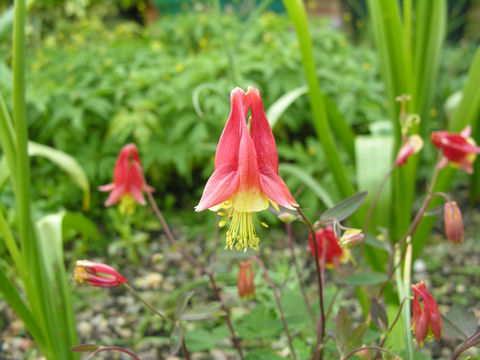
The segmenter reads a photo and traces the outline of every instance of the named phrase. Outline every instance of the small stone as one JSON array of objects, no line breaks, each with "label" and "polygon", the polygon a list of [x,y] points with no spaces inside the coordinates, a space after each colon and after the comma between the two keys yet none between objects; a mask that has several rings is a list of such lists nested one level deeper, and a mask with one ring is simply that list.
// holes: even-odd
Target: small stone
[{"label": "small stone", "polygon": [[12,335],[19,335],[19,334],[24,332],[25,328],[25,327],[22,321],[18,319],[15,320],[10,323],[10,330],[11,328]]},{"label": "small stone", "polygon": [[163,277],[161,274],[155,273],[151,273],[147,275],[145,279],[145,284],[148,289],[153,289],[155,290],[159,288],[163,281]]},{"label": "small stone", "polygon": [[92,334],[93,330],[93,326],[88,322],[84,321],[81,321],[77,326],[78,331],[80,335],[87,337],[88,337]]},{"label": "small stone", "polygon": [[427,268],[426,265],[425,261],[422,260],[422,259],[418,259],[414,262],[413,267],[414,272],[425,272]]},{"label": "small stone", "polygon": [[465,293],[466,289],[466,286],[463,284],[457,284],[455,289],[458,294],[462,294]]}]

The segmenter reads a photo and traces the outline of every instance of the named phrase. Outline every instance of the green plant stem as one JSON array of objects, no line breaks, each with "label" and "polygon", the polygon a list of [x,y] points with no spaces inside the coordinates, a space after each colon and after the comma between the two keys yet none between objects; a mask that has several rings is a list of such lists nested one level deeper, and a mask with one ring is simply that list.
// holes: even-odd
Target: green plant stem
[{"label": "green plant stem", "polygon": [[309,314],[311,319],[315,325],[315,317],[306,293],[301,276],[300,270],[297,263],[296,258],[293,240],[291,225],[290,223],[286,223],[286,231],[288,236],[290,249],[292,254],[292,259],[299,284],[301,292],[303,297]]},{"label": "green plant stem", "polygon": [[6,246],[12,258],[16,268],[20,274],[23,279],[23,271],[24,271],[21,260],[21,254],[19,250],[18,246],[3,215],[3,212],[0,208],[0,233],[3,237]]},{"label": "green plant stem", "polygon": [[140,259],[137,252],[135,245],[133,241],[132,233],[131,220],[131,216],[127,215],[125,217],[124,232],[124,236],[126,241],[127,251],[127,256],[128,260],[134,262],[132,263],[138,264],[140,263]]},{"label": "green plant stem", "polygon": [[277,291],[276,287],[269,275],[268,271],[264,265],[261,260],[254,256],[250,256],[249,258],[256,262],[261,268],[267,281],[272,289],[277,305],[285,332],[293,359],[295,360],[297,359],[293,345],[292,340],[285,318],[279,295]]},{"label": "green plant stem", "polygon": [[171,324],[174,324],[174,322],[161,312],[157,310],[149,303],[132,287],[127,283],[124,283],[123,286],[129,291],[140,301],[150,310],[153,312],[165,321]]},{"label": "green plant stem", "polygon": [[4,100],[0,93],[0,140],[3,152],[5,154],[10,172],[10,176],[12,180],[12,185],[15,187],[17,183],[16,178],[17,171],[16,166],[16,146],[15,133],[11,119]]},{"label": "green plant stem", "polygon": [[[319,297],[320,315],[321,326],[320,327],[319,343],[322,345],[325,334],[325,314],[324,305],[323,282],[323,278],[322,273],[320,266],[320,261],[318,248],[316,238],[315,230],[312,224],[309,220],[304,214],[298,206],[296,209],[299,215],[308,228],[311,234],[314,246],[315,262],[317,277]],[[319,354],[319,359],[321,360],[323,356],[323,347],[320,347]],[[316,348],[314,352],[314,358],[317,351]],[[322,253],[325,254],[325,252]]]},{"label": "green plant stem", "polygon": [[283,3],[291,19],[296,30],[299,42],[303,68],[308,87],[308,93],[313,119],[313,124],[318,137],[325,153],[328,167],[334,178],[339,191],[342,197],[347,198],[355,193],[353,186],[349,181],[344,164],[340,157],[331,132],[327,116],[327,112],[324,99],[320,89],[313,53],[311,37],[309,31],[306,13],[303,1],[299,0],[283,0]]},{"label": "green plant stem", "polygon": [[375,350],[387,353],[394,357],[395,355],[391,352],[389,350],[374,346],[363,346],[365,347],[358,348],[354,350],[344,357],[342,360],[346,360],[353,356],[355,354],[361,351],[366,350]]},{"label": "green plant stem", "polygon": [[158,207],[151,193],[150,192],[146,192],[149,201],[157,217],[160,221],[167,236],[171,244],[181,253],[183,257],[204,274],[208,276],[216,297],[221,304],[221,308],[225,314],[225,320],[229,329],[232,340],[242,360],[244,359],[243,352],[236,334],[230,317],[230,313],[224,302],[215,280],[215,278],[212,272],[208,270],[191,256],[178,246],[178,244],[169,227],[162,213]]}]

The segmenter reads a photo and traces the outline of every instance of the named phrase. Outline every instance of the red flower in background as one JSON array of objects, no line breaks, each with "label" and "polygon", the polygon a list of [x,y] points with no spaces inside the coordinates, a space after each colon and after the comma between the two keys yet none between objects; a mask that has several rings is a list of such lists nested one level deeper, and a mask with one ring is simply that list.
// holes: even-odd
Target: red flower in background
[{"label": "red flower in background", "polygon": [[145,206],[145,199],[143,195],[143,191],[153,192],[155,190],[146,184],[144,179],[142,167],[138,153],[137,147],[133,144],[127,144],[122,149],[117,159],[114,170],[114,176],[113,183],[99,187],[99,191],[112,191],[105,202],[105,206],[111,206],[115,204],[125,197],[131,197],[138,203]]},{"label": "red flower in background", "polygon": [[[252,213],[267,209],[270,204],[278,209],[278,205],[291,209],[298,205],[293,198],[278,172],[278,159],[275,141],[264,111],[260,95],[257,89],[249,87],[247,93],[238,87],[231,92],[231,111],[227,122],[220,138],[215,155],[215,170],[207,182],[201,200],[194,210],[199,211],[207,209],[214,211],[225,208],[225,213],[231,221],[229,229],[226,235],[226,248],[234,248],[246,251],[248,247],[258,251],[259,238],[256,234]],[[251,112],[250,133],[247,125],[246,118],[249,108]]]},{"label": "red flower in background", "polygon": [[416,154],[421,150],[423,146],[423,142],[422,138],[418,135],[412,135],[405,139],[404,143],[400,149],[396,159],[396,165],[399,166],[406,164],[408,158],[412,155]]},{"label": "red flower in background", "polygon": [[432,132],[431,140],[434,145],[441,150],[444,156],[439,165],[439,169],[446,166],[447,162],[450,162],[452,166],[460,168],[470,174],[473,173],[473,169],[472,165],[476,157],[476,154],[480,153],[480,147],[476,146],[475,141],[470,137],[471,127],[467,126],[460,134],[454,134],[443,131]]},{"label": "red flower in background", "polygon": [[[411,325],[414,331],[415,339],[421,347],[427,336],[433,334],[437,340],[440,340],[442,331],[442,321],[439,312],[438,305],[432,296],[427,290],[423,281],[410,287],[414,293],[414,298],[412,304],[412,318]],[[421,297],[422,302],[419,301]]]},{"label": "red flower in background", "polygon": [[107,265],[99,263],[92,262],[88,260],[80,260],[76,262],[76,266],[74,270],[74,277],[75,281],[92,286],[99,287],[115,287],[119,285],[127,282],[126,278],[119,274],[111,267]]},{"label": "red flower in background", "polygon": [[241,298],[245,297],[249,298],[253,297],[255,292],[254,277],[252,267],[250,260],[245,262],[240,262],[240,268],[238,276],[238,293]]},{"label": "red flower in background", "polygon": [[[339,265],[341,263],[347,262],[350,257],[349,251],[340,247],[339,241],[331,227],[327,227],[316,230],[316,240],[318,251],[319,260],[320,262],[324,256],[325,262],[327,267],[335,267],[338,271]],[[313,256],[315,256],[315,252],[313,240],[312,236],[310,234],[309,239],[309,249]]]}]

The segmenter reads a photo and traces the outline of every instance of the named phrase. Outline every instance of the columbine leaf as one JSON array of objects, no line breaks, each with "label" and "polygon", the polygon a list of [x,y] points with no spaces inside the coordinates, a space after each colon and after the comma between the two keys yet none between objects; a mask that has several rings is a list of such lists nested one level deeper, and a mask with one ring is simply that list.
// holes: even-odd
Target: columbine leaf
[{"label": "columbine leaf", "polygon": [[181,346],[184,335],[183,327],[181,323],[177,321],[172,331],[170,338],[170,353],[172,356],[176,354],[179,350]]},{"label": "columbine leaf", "polygon": [[222,316],[226,314],[224,312],[221,308],[222,304],[219,302],[215,302],[207,306],[190,310],[185,311],[180,315],[179,319],[187,321],[197,321],[218,316]]},{"label": "columbine leaf", "polygon": [[388,328],[388,318],[385,309],[382,304],[381,304],[374,298],[371,299],[370,311],[370,315],[372,318],[372,320],[378,329],[381,330],[386,331]]},{"label": "columbine leaf", "polygon": [[335,219],[339,221],[345,220],[347,218],[356,211],[359,207],[365,200],[367,196],[367,192],[365,191],[356,194],[344,200],[332,207],[326,211],[321,215],[320,220]]},{"label": "columbine leaf", "polygon": [[472,312],[468,311],[460,306],[454,304],[449,310],[445,316],[442,316],[443,324],[445,332],[450,334],[461,340],[464,340],[474,334],[477,329],[477,319]]},{"label": "columbine leaf", "polygon": [[195,291],[189,291],[191,292],[184,293],[181,295],[176,304],[175,315],[175,320],[181,319],[182,316],[190,299],[193,295]]},{"label": "columbine leaf", "polygon": [[349,316],[345,307],[341,306],[338,311],[336,319],[336,329],[335,333],[337,346],[342,354],[343,354],[348,341],[349,336],[352,330],[351,318]]},{"label": "columbine leaf", "polygon": [[386,281],[387,277],[385,274],[377,272],[358,272],[351,275],[344,277],[342,280],[345,284],[357,286],[366,285],[373,285],[382,283]]},{"label": "columbine leaf", "polygon": [[344,353],[344,354],[349,353],[355,349],[361,347],[363,343],[363,338],[367,330],[368,326],[365,324],[359,324],[348,336],[348,338]]}]

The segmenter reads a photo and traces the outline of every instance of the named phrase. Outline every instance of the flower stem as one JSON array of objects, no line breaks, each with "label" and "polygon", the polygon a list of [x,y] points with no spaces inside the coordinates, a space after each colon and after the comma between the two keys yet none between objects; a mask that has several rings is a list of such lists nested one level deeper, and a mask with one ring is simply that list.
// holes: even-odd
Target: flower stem
[{"label": "flower stem", "polygon": [[365,347],[361,347],[354,350],[344,357],[342,360],[346,360],[348,359],[358,352],[362,351],[363,350],[375,350],[388,353],[389,354],[393,356],[395,356],[394,354],[389,351],[389,350],[374,346],[363,346]]},{"label": "flower stem", "polygon": [[315,325],[315,317],[309,301],[307,297],[305,289],[302,281],[300,272],[296,258],[294,247],[292,232],[291,225],[290,223],[286,223],[286,229],[288,236],[290,249],[292,254],[292,260],[298,280],[301,292],[303,297],[311,319]]},{"label": "flower stem", "polygon": [[[313,241],[315,256],[315,261],[317,277],[318,285],[319,296],[320,316],[321,323],[319,336],[320,340],[320,344],[322,343],[325,335],[325,312],[324,307],[323,284],[323,278],[321,269],[320,264],[319,253],[316,238],[315,230],[312,224],[298,206],[296,209],[299,215],[310,231]],[[323,355],[323,348],[320,348],[319,355],[319,359],[322,359]],[[317,352],[315,348],[315,353]]]},{"label": "flower stem", "polygon": [[86,360],[88,360],[90,359],[97,354],[104,351],[117,351],[122,352],[127,354],[131,357],[137,360],[141,360],[141,359],[131,352],[125,349],[118,347],[103,347],[95,351],[88,356]]},{"label": "flower stem", "polygon": [[287,338],[291,353],[294,360],[297,359],[293,345],[291,336],[289,332],[287,324],[285,318],[282,306],[281,307],[280,297],[278,293],[275,285],[270,277],[266,268],[260,259],[255,256],[250,256],[250,260],[251,259],[257,263],[262,269],[266,279],[273,291],[280,314],[283,325]]},{"label": "flower stem", "polygon": [[127,283],[122,284],[139,300],[149,309],[153,312],[159,316],[164,320],[170,323],[171,324],[173,324],[173,321],[171,320],[165,315],[161,312],[157,310],[149,303],[143,298],[141,296],[136,290]]},{"label": "flower stem", "polygon": [[197,261],[190,255],[180,248],[167,223],[156,203],[151,193],[147,192],[147,196],[152,207],[157,217],[160,221],[169,240],[172,246],[176,247],[183,257],[204,274],[208,276],[216,297],[221,304],[221,308],[225,313],[225,320],[229,329],[231,336],[233,342],[242,360],[244,359],[243,353],[240,344],[233,327],[233,324],[230,317],[230,313],[224,302],[222,298],[214,277],[213,273],[208,270]]}]

